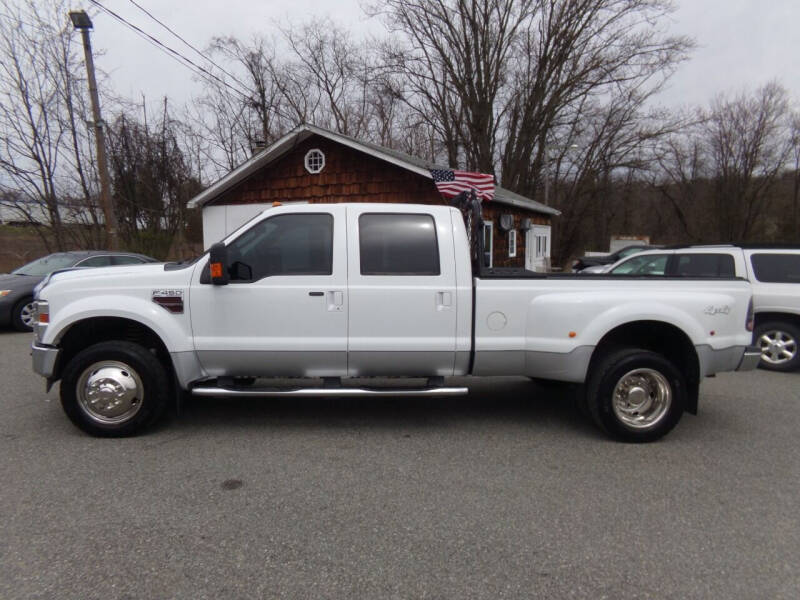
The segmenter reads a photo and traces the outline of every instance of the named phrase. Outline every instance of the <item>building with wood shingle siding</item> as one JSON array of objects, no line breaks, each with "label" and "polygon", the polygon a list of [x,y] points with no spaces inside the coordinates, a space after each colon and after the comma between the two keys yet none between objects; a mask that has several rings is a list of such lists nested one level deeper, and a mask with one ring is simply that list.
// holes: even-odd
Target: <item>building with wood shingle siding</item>
[{"label": "building with wood shingle siding", "polygon": [[[273,204],[357,202],[440,204],[449,203],[438,193],[429,170],[446,168],[403,153],[310,125],[301,125],[257,154],[189,201],[190,208],[202,208],[204,246],[208,247],[228,235],[247,220]],[[549,262],[551,243],[551,218],[559,214],[557,210],[497,186],[494,200],[483,203],[486,249],[492,248],[492,266],[524,267],[534,270],[543,270]]]}]

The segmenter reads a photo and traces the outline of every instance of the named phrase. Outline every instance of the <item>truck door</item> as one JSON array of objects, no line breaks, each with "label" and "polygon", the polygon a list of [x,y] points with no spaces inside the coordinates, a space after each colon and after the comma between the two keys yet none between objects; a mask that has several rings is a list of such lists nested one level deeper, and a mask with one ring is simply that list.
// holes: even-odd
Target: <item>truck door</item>
[{"label": "truck door", "polygon": [[348,290],[349,300],[348,371],[351,376],[407,375],[420,376],[452,376],[454,368],[457,316],[455,261],[451,218],[448,211],[428,211],[418,206],[381,208],[373,206],[351,206],[347,208],[348,232]]},{"label": "truck door", "polygon": [[231,280],[228,285],[216,286],[208,283],[207,257],[195,268],[190,293],[191,323],[198,357],[209,375],[296,376],[342,376],[347,374],[347,283],[345,207],[327,206],[285,207],[271,211],[269,216],[248,228],[227,244]]}]

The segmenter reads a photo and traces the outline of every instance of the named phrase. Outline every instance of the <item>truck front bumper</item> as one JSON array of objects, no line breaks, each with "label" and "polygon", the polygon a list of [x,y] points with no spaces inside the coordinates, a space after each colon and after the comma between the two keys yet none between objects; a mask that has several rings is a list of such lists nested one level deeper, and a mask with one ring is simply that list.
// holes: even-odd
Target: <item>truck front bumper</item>
[{"label": "truck front bumper", "polygon": [[742,358],[736,370],[739,371],[747,371],[755,369],[759,363],[762,355],[761,348],[758,346],[751,345],[746,347]]},{"label": "truck front bumper", "polygon": [[61,350],[50,346],[38,345],[34,342],[32,345],[32,361],[33,371],[50,380],[53,376],[55,372],[57,363]]}]

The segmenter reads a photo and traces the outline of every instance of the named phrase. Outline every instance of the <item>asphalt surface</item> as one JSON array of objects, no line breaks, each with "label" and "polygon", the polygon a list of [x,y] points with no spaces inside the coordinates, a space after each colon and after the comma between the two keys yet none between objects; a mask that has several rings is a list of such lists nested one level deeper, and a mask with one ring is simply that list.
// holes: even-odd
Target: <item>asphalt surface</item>
[{"label": "asphalt surface", "polygon": [[225,598],[800,598],[800,374],[751,373],[725,374],[703,383],[699,417],[686,416],[674,431],[657,444],[627,445],[610,441],[577,415],[564,391],[544,390],[523,379],[486,380],[473,386],[470,397],[450,399],[312,400],[195,400],[179,415],[147,435],[123,440],[94,439],[75,429],[62,413],[55,390],[45,395],[43,381],[30,371],[29,334],[0,333],[0,598]]}]

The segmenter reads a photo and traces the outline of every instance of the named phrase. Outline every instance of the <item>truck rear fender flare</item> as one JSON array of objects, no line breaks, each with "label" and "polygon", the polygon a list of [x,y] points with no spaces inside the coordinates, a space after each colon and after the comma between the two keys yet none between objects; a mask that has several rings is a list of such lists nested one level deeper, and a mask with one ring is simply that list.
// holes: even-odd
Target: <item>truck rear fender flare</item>
[{"label": "truck rear fender flare", "polygon": [[650,302],[645,305],[638,303],[627,303],[614,306],[595,316],[587,326],[585,330],[579,333],[579,339],[584,343],[597,346],[613,332],[619,328],[637,323],[658,323],[672,327],[686,337],[692,345],[708,344],[708,332],[704,331],[699,320],[681,309],[664,303],[656,302]]}]

